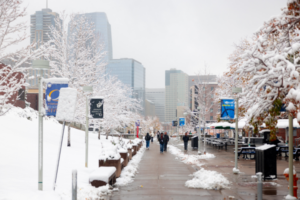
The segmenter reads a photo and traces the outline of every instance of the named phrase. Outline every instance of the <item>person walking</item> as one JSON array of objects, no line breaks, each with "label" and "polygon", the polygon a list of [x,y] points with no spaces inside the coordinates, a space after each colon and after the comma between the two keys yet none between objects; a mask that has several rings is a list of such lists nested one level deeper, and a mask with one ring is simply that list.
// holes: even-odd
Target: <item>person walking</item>
[{"label": "person walking", "polygon": [[188,131],[187,133],[186,131],[185,136],[183,136],[184,146],[184,150],[187,151],[187,147],[189,139],[189,137],[187,135]]},{"label": "person walking", "polygon": [[151,138],[148,132],[145,137],[146,143],[146,149],[149,149],[150,142]]},{"label": "person walking", "polygon": [[151,135],[151,143],[153,143],[154,134],[152,130]]},{"label": "person walking", "polygon": [[169,135],[168,137],[167,132],[165,132],[164,139],[164,151],[167,151],[167,145],[169,141]]},{"label": "person walking", "polygon": [[159,144],[160,142],[160,153],[163,153],[164,149],[164,138],[163,133],[161,133],[158,138]]},{"label": "person walking", "polygon": [[159,142],[160,133],[161,132],[157,131],[157,138]]}]

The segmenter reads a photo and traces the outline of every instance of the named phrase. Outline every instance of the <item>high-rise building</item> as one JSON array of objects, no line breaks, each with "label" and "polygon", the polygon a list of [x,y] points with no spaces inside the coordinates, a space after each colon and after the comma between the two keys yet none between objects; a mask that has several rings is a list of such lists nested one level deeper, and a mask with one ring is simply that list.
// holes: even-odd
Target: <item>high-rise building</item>
[{"label": "high-rise building", "polygon": [[192,88],[190,87],[199,83],[200,81],[200,83],[207,82],[205,83],[209,82],[213,82],[213,83],[217,82],[217,76],[215,75],[191,75],[193,76],[189,76],[189,84],[188,88]]},{"label": "high-rise building", "polygon": [[146,99],[145,102],[145,116],[148,117],[152,117],[156,116],[155,110],[155,106],[154,102],[150,101],[152,100]]},{"label": "high-rise building", "polygon": [[[35,14],[31,15],[30,18],[30,44],[35,43],[37,48],[43,44],[49,41],[51,35],[50,26],[55,26],[55,18],[59,16],[59,14],[54,12],[52,12],[52,10],[48,8],[44,9],[40,10],[42,11],[36,11]],[[37,88],[38,82],[38,77],[37,79],[38,71],[38,70],[29,69],[29,76],[34,78],[26,81],[30,84],[29,88]],[[47,78],[49,74],[48,70],[43,70],[41,75],[46,78]]]},{"label": "high-rise building", "polygon": [[177,106],[184,106],[188,107],[189,94],[188,83],[188,75],[180,70],[172,69],[165,71],[165,122],[170,122],[177,119]]},{"label": "high-rise building", "polygon": [[150,100],[151,101],[155,104],[155,115],[159,118],[160,122],[164,122],[165,120],[165,90],[166,89],[162,88],[149,89],[147,87],[146,92],[146,99]]},{"label": "high-rise building", "polygon": [[86,16],[87,20],[95,26],[95,33],[98,35],[99,39],[99,46],[104,44],[104,47],[102,51],[106,52],[105,62],[107,62],[108,63],[113,57],[112,36],[111,38],[111,26],[108,20],[106,13],[102,12],[92,12],[94,13],[90,13],[80,14]]},{"label": "high-rise building", "polygon": [[130,94],[132,98],[133,98],[137,99],[141,101],[141,105],[143,109],[140,113],[140,114],[145,115],[145,72],[146,70],[143,65],[139,62],[133,59],[127,58],[124,58],[120,59],[114,59],[110,61],[106,67],[106,74],[110,75],[111,76],[115,76],[123,83],[129,87],[133,89],[133,94]]}]

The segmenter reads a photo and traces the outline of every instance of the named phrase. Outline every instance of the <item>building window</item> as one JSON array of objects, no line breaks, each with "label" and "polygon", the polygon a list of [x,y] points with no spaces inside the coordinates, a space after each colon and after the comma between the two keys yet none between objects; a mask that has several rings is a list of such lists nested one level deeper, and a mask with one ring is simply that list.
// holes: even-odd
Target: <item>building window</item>
[{"label": "building window", "polygon": [[18,94],[19,100],[24,101],[25,101],[25,90],[23,89],[19,89]]},{"label": "building window", "polygon": [[213,120],[213,116],[210,116],[210,120]]},{"label": "building window", "polygon": [[215,90],[214,89],[214,87],[211,87],[211,91]]},{"label": "building window", "polygon": [[211,108],[210,110],[211,114],[213,112],[213,108]]}]

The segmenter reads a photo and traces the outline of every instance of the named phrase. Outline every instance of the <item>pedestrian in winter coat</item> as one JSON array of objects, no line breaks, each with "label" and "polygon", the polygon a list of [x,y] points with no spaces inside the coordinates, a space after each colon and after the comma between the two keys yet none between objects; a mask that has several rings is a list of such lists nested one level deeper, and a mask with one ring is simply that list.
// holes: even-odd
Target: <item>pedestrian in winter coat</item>
[{"label": "pedestrian in winter coat", "polygon": [[150,142],[151,138],[148,132],[145,137],[146,143],[146,148],[149,149]]},{"label": "pedestrian in winter coat", "polygon": [[151,138],[151,143],[153,143],[154,133],[152,131],[150,136]]},{"label": "pedestrian in winter coat", "polygon": [[167,132],[165,132],[164,139],[164,151],[167,151],[167,145],[169,141],[169,135],[168,137]]},{"label": "pedestrian in winter coat", "polygon": [[189,139],[188,135],[187,137],[187,133],[186,131],[185,136],[183,136],[184,146],[184,150],[187,151],[187,147]]},{"label": "pedestrian in winter coat", "polygon": [[158,138],[158,140],[160,144],[160,153],[163,153],[164,147],[164,138],[163,133],[161,133]]},{"label": "pedestrian in winter coat", "polygon": [[160,134],[159,130],[158,132],[157,130],[157,138],[159,141]]}]

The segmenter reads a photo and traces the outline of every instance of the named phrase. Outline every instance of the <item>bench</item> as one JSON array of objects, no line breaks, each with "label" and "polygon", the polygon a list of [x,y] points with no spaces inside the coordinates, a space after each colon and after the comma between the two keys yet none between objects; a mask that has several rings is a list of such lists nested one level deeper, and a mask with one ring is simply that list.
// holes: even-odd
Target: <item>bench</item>
[{"label": "bench", "polygon": [[[249,158],[247,156],[248,154],[250,159],[251,159],[255,159],[255,147],[242,147],[238,152],[238,160],[241,154],[242,154],[244,159],[245,159]],[[252,158],[251,157],[251,155],[254,155],[254,157]]]},{"label": "bench", "polygon": [[[283,147],[278,147],[276,148],[277,154],[277,155],[282,156],[281,154],[282,152],[285,153],[285,157],[289,157],[288,156],[289,151],[287,146]],[[300,148],[294,148],[293,151],[293,160],[294,158],[297,162],[299,160],[300,152]]]},{"label": "bench", "polygon": [[108,184],[113,185],[116,181],[116,168],[114,167],[100,167],[92,172],[89,177],[89,183],[93,186],[97,188],[103,186],[107,185]]}]

